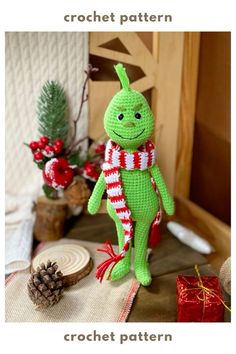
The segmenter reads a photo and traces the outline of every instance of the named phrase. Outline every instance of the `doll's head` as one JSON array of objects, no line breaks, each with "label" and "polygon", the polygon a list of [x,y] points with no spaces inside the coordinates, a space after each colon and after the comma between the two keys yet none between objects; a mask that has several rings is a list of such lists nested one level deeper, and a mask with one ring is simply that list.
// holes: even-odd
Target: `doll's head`
[{"label": "doll's head", "polygon": [[129,87],[129,79],[122,64],[117,64],[115,67],[116,72],[121,82],[122,88],[112,99],[107,107],[104,118],[104,124],[105,130],[111,140],[118,144],[123,148],[130,148],[134,149],[138,147],[148,140],[152,134],[154,126],[154,121],[152,112],[144,96],[140,93],[134,90]]}]

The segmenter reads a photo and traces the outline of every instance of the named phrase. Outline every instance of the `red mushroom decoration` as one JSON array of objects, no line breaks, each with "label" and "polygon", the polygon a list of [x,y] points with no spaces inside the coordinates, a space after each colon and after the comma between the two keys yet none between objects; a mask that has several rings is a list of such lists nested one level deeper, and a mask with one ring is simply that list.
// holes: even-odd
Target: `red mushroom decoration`
[{"label": "red mushroom decoration", "polygon": [[74,175],[74,173],[67,160],[63,158],[53,158],[46,163],[43,170],[43,176],[45,183],[49,186],[54,188],[58,190],[61,189],[65,189],[72,183]]}]

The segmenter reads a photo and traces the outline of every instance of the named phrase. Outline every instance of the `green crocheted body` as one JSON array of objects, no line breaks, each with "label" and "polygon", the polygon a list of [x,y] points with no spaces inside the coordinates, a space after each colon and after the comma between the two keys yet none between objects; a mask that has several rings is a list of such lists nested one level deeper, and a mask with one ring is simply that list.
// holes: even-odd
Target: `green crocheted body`
[{"label": "green crocheted body", "polygon": [[[159,200],[156,193],[153,188],[150,177],[151,174],[156,184],[160,194],[165,211],[171,216],[174,212],[174,203],[167,189],[158,167],[156,165],[147,170],[133,170],[131,171],[120,169],[123,190],[134,222],[134,267],[135,275],[142,285],[146,286],[151,283],[151,276],[147,259],[147,253],[149,230],[159,208]],[[110,138],[128,152],[133,152],[137,151],[138,147],[147,141],[153,133],[154,123],[153,115],[145,98],[142,94],[129,88],[129,80],[122,65],[118,64],[115,68],[123,86],[122,90],[113,97],[106,110],[104,120],[104,126],[107,133]],[[102,172],[88,203],[88,209],[91,214],[95,214],[98,210],[100,205],[102,196],[106,187]],[[130,269],[130,263],[131,249],[124,258],[114,268],[111,275],[111,280],[117,280],[127,275]],[[124,234],[123,227],[111,203],[107,200],[107,211],[116,224],[120,251],[124,244]]]}]

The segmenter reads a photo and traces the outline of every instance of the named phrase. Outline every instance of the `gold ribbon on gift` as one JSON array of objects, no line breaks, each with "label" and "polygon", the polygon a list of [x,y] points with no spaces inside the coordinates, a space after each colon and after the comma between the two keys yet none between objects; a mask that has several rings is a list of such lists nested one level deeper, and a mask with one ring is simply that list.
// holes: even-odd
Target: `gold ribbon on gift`
[{"label": "gold ribbon on gift", "polygon": [[[200,293],[197,296],[198,300],[203,301],[205,305],[205,300],[206,294],[211,296],[215,296],[223,305],[227,310],[231,312],[231,310],[217,293],[212,289],[205,287],[202,280],[199,270],[198,265],[195,265],[195,269],[198,279],[197,287],[195,288],[194,287],[190,289],[183,289],[182,292],[188,291],[193,289],[201,289]],[[201,294],[202,296],[202,297],[200,296]]]}]

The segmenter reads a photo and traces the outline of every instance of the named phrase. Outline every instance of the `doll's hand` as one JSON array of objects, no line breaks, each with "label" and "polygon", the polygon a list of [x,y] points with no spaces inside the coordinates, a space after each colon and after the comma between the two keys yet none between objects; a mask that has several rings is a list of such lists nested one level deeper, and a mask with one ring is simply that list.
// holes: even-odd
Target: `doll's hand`
[{"label": "doll's hand", "polygon": [[169,196],[165,198],[162,198],[162,201],[165,212],[169,215],[173,215],[175,210],[175,207],[173,199]]},{"label": "doll's hand", "polygon": [[93,215],[96,214],[100,207],[101,201],[101,200],[93,198],[93,196],[91,196],[88,203],[88,212]]}]

